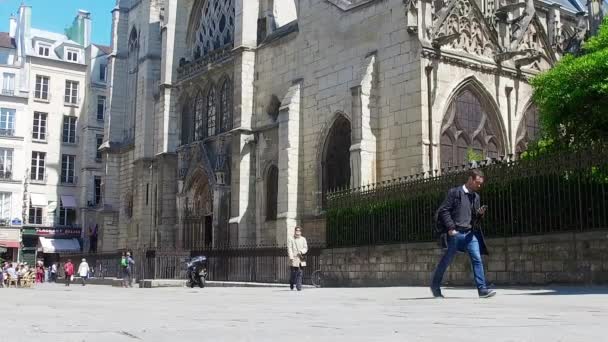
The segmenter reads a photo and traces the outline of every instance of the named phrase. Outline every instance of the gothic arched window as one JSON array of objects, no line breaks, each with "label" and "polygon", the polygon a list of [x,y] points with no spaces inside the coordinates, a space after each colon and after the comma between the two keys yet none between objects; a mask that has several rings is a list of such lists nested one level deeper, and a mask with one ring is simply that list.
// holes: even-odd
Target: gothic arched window
[{"label": "gothic arched window", "polygon": [[126,124],[124,128],[125,132],[124,137],[126,141],[130,141],[134,138],[136,123],[137,99],[138,60],[139,52],[139,36],[136,29],[132,28],[129,38],[128,47],[127,93],[127,97],[129,100],[129,104]]},{"label": "gothic arched window", "polygon": [[234,4],[234,0],[205,0],[201,8],[200,19],[194,38],[194,47],[193,51],[195,59],[206,56],[213,51],[233,44],[234,36],[235,9]]},{"label": "gothic arched window", "polygon": [[536,141],[540,138],[541,132],[540,121],[538,109],[533,103],[527,109],[518,128],[516,144],[516,153],[520,154],[526,150],[530,142]]},{"label": "gothic arched window", "polygon": [[350,163],[351,131],[351,124],[345,117],[339,116],[335,121],[332,126],[327,137],[324,150],[324,155],[322,163],[322,182],[323,204],[325,206],[325,194],[330,190],[345,188],[349,187],[351,174]]},{"label": "gothic arched window", "polygon": [[227,78],[222,85],[220,97],[220,114],[221,112],[220,121],[220,132],[224,132],[229,131],[232,127],[232,87],[230,82]]},{"label": "gothic arched window", "polygon": [[195,119],[194,123],[195,129],[195,140],[201,140],[204,138],[205,126],[205,122],[204,118],[205,112],[205,99],[202,92],[200,90],[196,97],[195,104]]},{"label": "gothic arched window", "polygon": [[266,220],[276,220],[277,216],[278,196],[278,182],[279,178],[278,173],[278,168],[273,164],[269,169],[267,173],[266,182]]},{"label": "gothic arched window", "polygon": [[188,144],[193,141],[192,132],[192,104],[189,99],[184,102],[182,107],[181,120],[181,139],[182,145]]},{"label": "gothic arched window", "polygon": [[468,87],[457,93],[449,106],[442,125],[440,153],[442,168],[456,165],[460,165],[470,162],[470,152],[482,158],[495,158],[503,155],[502,132],[496,120],[498,115],[474,88]]},{"label": "gothic arched window", "polygon": [[206,119],[206,136],[212,136],[215,134],[217,109],[216,102],[216,94],[215,87],[212,86],[209,90],[207,96]]}]

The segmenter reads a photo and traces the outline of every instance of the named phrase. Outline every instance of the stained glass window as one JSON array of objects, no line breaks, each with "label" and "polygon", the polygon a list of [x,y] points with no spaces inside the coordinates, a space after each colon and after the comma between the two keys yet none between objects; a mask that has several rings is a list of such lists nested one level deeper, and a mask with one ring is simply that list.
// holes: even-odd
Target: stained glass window
[{"label": "stained glass window", "polygon": [[482,158],[496,158],[503,155],[502,140],[502,134],[496,119],[492,109],[483,102],[476,91],[466,88],[457,94],[450,105],[443,123],[442,130],[440,153],[442,167],[462,165],[470,161],[469,150]]}]

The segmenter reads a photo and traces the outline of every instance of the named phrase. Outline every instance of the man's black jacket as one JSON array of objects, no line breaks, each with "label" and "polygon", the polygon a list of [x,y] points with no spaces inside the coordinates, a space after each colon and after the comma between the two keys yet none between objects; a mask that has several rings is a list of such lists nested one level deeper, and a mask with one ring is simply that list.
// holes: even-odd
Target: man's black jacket
[{"label": "man's black jacket", "polygon": [[[450,189],[446,198],[437,211],[437,222],[443,229],[440,240],[442,248],[447,248],[447,241],[446,236],[448,228],[465,227],[471,224],[466,221],[463,212],[463,201],[469,201],[468,197],[463,188],[463,186],[461,186]],[[488,251],[480,226],[474,227],[474,233],[478,240],[481,254],[488,255]],[[480,197],[478,193],[473,193],[475,197],[473,204],[474,208],[473,212],[477,213],[480,207]],[[481,217],[475,216],[472,221],[477,221]]]}]

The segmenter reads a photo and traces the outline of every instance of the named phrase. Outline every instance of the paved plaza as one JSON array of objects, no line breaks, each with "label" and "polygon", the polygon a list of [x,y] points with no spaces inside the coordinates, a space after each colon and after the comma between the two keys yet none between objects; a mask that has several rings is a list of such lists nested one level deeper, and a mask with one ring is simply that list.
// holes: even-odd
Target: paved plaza
[{"label": "paved plaza", "polygon": [[378,288],[306,289],[299,293],[283,288],[219,288],[191,289],[187,288],[125,289],[106,286],[50,285],[45,284],[33,289],[0,289],[0,304],[3,314],[2,341],[172,341],[467,341],[604,341],[608,316],[608,288],[498,289],[498,296],[485,300],[477,299],[475,291],[468,289],[445,289],[446,299],[430,299],[428,288]]}]

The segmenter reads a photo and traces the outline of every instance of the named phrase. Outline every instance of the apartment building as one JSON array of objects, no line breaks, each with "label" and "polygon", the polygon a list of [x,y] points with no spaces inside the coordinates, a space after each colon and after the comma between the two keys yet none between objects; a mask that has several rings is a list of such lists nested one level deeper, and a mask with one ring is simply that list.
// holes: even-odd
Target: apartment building
[{"label": "apartment building", "polygon": [[[32,261],[37,257],[51,257],[59,252],[79,250],[85,233],[82,228],[83,209],[87,208],[90,200],[94,203],[95,173],[100,167],[96,149],[102,141],[104,109],[96,109],[103,99],[105,75],[103,59],[108,49],[91,44],[91,18],[88,12],[80,10],[66,33],[56,33],[32,28],[32,8],[21,4],[17,16],[10,18],[9,33],[0,33],[0,71],[2,90],[0,97],[0,215],[2,225],[22,230],[17,257]],[[5,256],[15,259],[14,253]],[[89,99],[89,91],[95,94]]]}]

